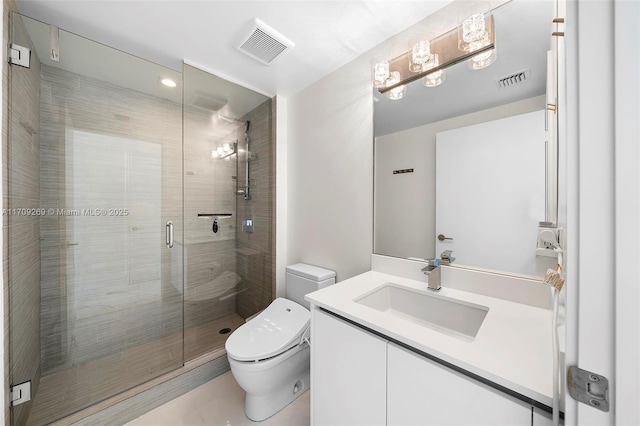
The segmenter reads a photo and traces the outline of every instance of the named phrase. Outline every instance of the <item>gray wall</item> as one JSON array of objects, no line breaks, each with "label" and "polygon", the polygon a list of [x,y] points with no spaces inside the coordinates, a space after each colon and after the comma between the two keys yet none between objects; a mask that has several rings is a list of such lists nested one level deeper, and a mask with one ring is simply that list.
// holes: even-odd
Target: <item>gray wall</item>
[{"label": "gray wall", "polygon": [[[224,159],[211,159],[211,151],[224,142],[231,142],[238,138],[237,130],[219,139],[211,139],[211,111],[184,105],[184,208],[185,236],[177,242],[184,246],[184,293],[185,301],[184,308],[185,328],[196,326],[231,314],[236,311],[234,295],[222,300],[218,297],[212,298],[212,294],[223,296],[232,294],[233,290],[224,290],[230,280],[236,281],[236,231],[236,226],[234,218],[220,220],[218,233],[212,233],[212,219],[197,218],[198,213],[234,213],[236,206],[235,184],[236,166],[235,156]],[[184,86],[191,84],[191,73],[200,74],[204,72],[188,67],[184,67]]]},{"label": "gray wall", "polygon": [[[275,200],[273,191],[275,179],[274,159],[275,147],[273,136],[272,101],[268,100],[244,116],[240,121],[251,121],[249,134],[250,138],[249,146],[252,157],[249,163],[251,200],[244,200],[242,196],[237,196],[237,257],[238,273],[242,278],[246,290],[238,294],[236,306],[239,316],[246,318],[265,308],[271,303],[275,278],[274,273],[275,267],[273,222],[275,211],[274,206]],[[246,162],[240,161],[238,169],[238,180],[243,183],[246,170]],[[253,219],[253,233],[243,232],[242,220]],[[239,139],[243,147],[246,146],[244,140],[244,129],[240,129],[242,134]]]},{"label": "gray wall", "polygon": [[[10,348],[12,385],[31,380],[34,394],[37,389],[40,379],[40,217],[27,215],[22,211],[4,215],[5,239],[3,259],[8,269],[10,312],[9,322],[12,341]],[[32,55],[31,68],[12,67],[9,87],[12,103],[8,126],[10,137],[3,141],[3,156],[5,160],[3,205],[9,209],[38,209],[40,202],[40,139],[39,128],[40,64],[36,56]],[[14,16],[11,26],[12,42],[31,48],[32,43],[19,16]],[[32,405],[31,401],[17,407],[14,411],[15,424],[23,424],[27,418]]]}]

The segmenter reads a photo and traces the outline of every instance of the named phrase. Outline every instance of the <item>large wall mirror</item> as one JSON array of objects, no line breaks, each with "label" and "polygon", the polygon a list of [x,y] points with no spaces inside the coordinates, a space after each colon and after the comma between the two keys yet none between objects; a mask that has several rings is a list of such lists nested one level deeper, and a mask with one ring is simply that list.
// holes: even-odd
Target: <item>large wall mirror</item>
[{"label": "large wall mirror", "polygon": [[548,87],[555,80],[553,67],[548,67],[548,52],[551,47],[551,33],[556,1],[513,0],[493,9],[497,57],[494,63],[484,69],[472,70],[466,60],[446,68],[446,79],[437,87],[425,87],[420,79],[408,84],[403,99],[392,100],[374,88],[375,184],[374,229],[374,253],[396,257],[422,259],[439,257],[444,250],[453,250],[454,264],[518,274],[540,276],[549,262],[541,262],[536,251],[540,222],[549,221],[550,204],[555,196],[553,185],[557,177],[557,167],[549,164],[548,120],[547,101]]}]

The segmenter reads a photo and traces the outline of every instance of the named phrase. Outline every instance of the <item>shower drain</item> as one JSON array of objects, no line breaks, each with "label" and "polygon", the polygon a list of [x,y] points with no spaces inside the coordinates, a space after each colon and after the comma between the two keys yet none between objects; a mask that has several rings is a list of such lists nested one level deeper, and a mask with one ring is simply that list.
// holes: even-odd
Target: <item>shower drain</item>
[{"label": "shower drain", "polygon": [[220,330],[219,329],[219,334],[227,334],[231,332],[231,328],[224,328]]}]

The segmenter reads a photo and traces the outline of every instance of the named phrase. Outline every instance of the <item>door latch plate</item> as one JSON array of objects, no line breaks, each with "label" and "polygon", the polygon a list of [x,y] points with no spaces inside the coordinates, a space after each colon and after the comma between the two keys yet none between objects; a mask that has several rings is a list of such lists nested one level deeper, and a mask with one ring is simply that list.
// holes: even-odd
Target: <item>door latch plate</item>
[{"label": "door latch plate", "polygon": [[605,412],[609,412],[609,389],[608,378],[579,368],[574,366],[568,368],[567,379],[567,387],[571,397],[578,401]]}]

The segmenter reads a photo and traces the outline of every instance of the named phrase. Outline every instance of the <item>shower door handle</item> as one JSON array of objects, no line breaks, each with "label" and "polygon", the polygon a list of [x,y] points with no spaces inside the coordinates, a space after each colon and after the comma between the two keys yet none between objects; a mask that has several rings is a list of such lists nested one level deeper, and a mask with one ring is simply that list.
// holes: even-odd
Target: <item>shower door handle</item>
[{"label": "shower door handle", "polygon": [[174,225],[172,221],[167,221],[166,224],[166,247],[169,248],[173,248],[174,244]]}]

